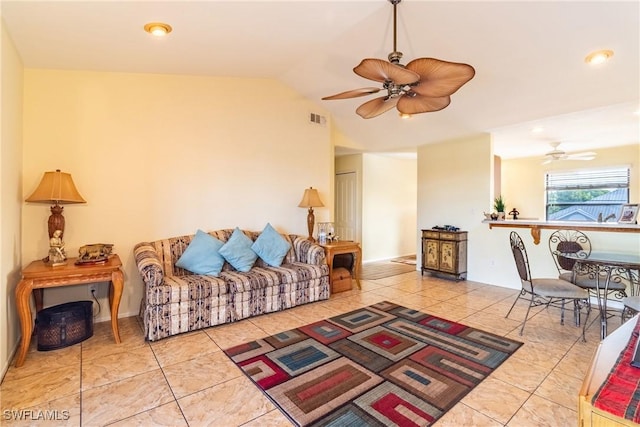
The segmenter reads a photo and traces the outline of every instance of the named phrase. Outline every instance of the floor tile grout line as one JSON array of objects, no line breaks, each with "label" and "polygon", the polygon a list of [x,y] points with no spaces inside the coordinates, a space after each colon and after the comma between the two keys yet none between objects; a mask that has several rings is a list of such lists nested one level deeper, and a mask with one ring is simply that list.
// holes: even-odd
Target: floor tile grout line
[{"label": "floor tile grout line", "polygon": [[149,342],[147,342],[157,362],[164,379],[173,397],[174,401],[180,412],[187,426],[189,425],[187,417],[178,401],[178,399],[165,372],[163,367],[160,362],[156,353],[153,348]]}]

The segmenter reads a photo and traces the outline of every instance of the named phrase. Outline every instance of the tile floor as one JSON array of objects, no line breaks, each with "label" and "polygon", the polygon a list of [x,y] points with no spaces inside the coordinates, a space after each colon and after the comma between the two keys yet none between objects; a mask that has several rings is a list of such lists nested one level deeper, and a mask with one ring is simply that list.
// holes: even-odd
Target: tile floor
[{"label": "tile floor", "polygon": [[[0,387],[1,425],[138,426],[292,426],[278,410],[227,358],[221,350],[225,348],[381,301],[386,300],[522,341],[526,344],[437,422],[437,426],[575,426],[577,422],[577,396],[592,354],[599,341],[598,324],[590,322],[586,344],[580,340],[580,330],[569,320],[565,326],[559,325],[559,312],[554,309],[539,309],[529,322],[522,337],[518,333],[526,306],[521,301],[508,319],[504,319],[517,291],[470,281],[454,282],[411,273],[362,282],[363,289],[334,294],[329,300],[305,305],[281,312],[177,336],[151,343],[145,342],[137,317],[123,318],[119,321],[122,343],[114,345],[109,322],[95,324],[93,337],[77,345],[50,352],[37,352],[34,341],[23,367],[8,369]],[[47,422],[40,420],[18,421],[11,419],[11,411],[21,411],[30,418],[36,418],[46,412],[58,420]],[[610,333],[620,324],[618,318],[609,321]]]}]

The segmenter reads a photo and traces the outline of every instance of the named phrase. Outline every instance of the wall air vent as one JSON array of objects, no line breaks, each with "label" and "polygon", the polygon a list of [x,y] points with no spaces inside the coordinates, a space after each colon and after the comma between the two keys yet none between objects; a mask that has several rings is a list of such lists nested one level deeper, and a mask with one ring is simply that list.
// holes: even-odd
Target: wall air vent
[{"label": "wall air vent", "polygon": [[324,126],[326,125],[326,117],[316,113],[311,112],[310,114],[309,112],[309,123]]}]

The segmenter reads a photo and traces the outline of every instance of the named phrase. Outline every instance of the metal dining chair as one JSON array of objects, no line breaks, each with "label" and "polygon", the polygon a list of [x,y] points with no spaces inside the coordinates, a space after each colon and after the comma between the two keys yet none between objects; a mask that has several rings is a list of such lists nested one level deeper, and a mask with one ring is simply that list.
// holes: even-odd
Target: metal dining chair
[{"label": "metal dining chair", "polygon": [[625,297],[621,299],[623,305],[623,309],[621,315],[621,322],[623,323],[634,315],[640,312],[640,270],[628,270],[630,282],[631,280],[631,285],[630,290],[631,296]]},{"label": "metal dining chair", "polygon": [[[582,265],[578,260],[588,258],[591,253],[591,244],[590,240],[586,234],[578,230],[557,230],[552,233],[549,238],[549,248],[559,274],[558,278],[571,282],[595,295],[599,280],[600,287],[602,287],[606,278],[604,274],[597,278],[598,271],[591,266]],[[619,280],[613,280],[609,282],[608,290],[608,294],[614,294],[615,297],[620,298],[626,297],[626,285]]]},{"label": "metal dining chair", "polygon": [[585,330],[591,309],[588,291],[565,280],[558,278],[532,278],[526,249],[520,236],[514,230],[510,234],[510,244],[516,267],[521,283],[521,290],[505,317],[507,318],[520,298],[528,302],[527,312],[519,334],[522,335],[532,307],[544,305],[549,306],[559,306],[561,310],[561,324],[564,324],[564,309],[566,299],[574,302],[574,317],[576,326],[580,326],[580,316],[582,308],[586,307],[587,311],[582,330],[582,339],[586,342]]},{"label": "metal dining chair", "polygon": [[623,323],[634,315],[640,312],[640,296],[629,296],[631,297],[626,297],[621,300],[622,304],[623,304],[623,308],[621,316],[621,323]]}]

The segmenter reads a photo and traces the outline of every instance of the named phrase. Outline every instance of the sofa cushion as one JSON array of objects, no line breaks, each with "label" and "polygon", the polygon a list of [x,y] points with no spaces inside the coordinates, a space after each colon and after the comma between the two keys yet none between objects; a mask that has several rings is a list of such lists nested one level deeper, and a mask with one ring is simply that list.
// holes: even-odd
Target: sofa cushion
[{"label": "sofa cushion", "polygon": [[271,225],[269,222],[265,227],[258,237],[252,245],[251,248],[264,262],[270,266],[277,267],[281,265],[285,256],[291,248],[291,244],[284,239]]},{"label": "sofa cushion", "polygon": [[240,229],[236,227],[228,241],[220,248],[219,252],[224,258],[228,262],[237,270],[243,272],[248,272],[252,267],[258,257],[258,256],[251,248],[253,241],[243,233]]},{"label": "sofa cushion", "polygon": [[184,252],[176,262],[176,266],[197,274],[216,276],[220,275],[224,262],[224,258],[220,255],[219,250],[223,247],[224,243],[212,236],[198,229],[196,234]]},{"label": "sofa cushion", "polygon": [[249,272],[244,273],[236,271],[222,271],[219,277],[225,280],[227,284],[229,293],[246,292],[267,287],[277,287],[283,284],[293,284],[306,281],[319,279],[324,276],[328,276],[328,265],[312,265],[297,262],[290,264],[283,264],[279,267],[258,267],[254,266]]}]

